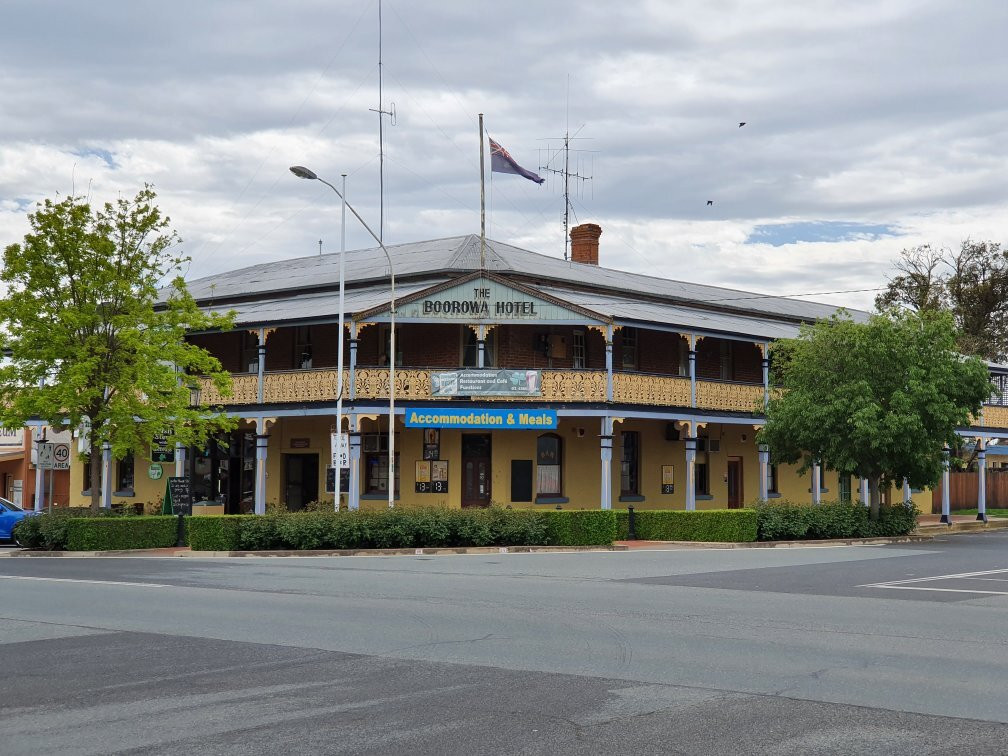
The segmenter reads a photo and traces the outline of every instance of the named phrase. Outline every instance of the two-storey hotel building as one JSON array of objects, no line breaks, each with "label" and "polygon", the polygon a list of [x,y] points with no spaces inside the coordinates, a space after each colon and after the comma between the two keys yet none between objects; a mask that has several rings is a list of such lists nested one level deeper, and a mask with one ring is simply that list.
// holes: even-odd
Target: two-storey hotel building
[{"label": "two-storey hotel building", "polygon": [[[313,501],[340,501],[344,508],[387,507],[391,485],[396,506],[603,508],[628,506],[660,509],[733,508],[763,498],[784,497],[798,502],[861,497],[863,482],[822,469],[800,477],[794,468],[774,464],[755,439],[768,393],[768,346],[776,339],[797,336],[801,324],[834,314],[832,306],[612,270],[599,265],[600,227],[588,223],[573,229],[570,262],[472,235],[388,246],[396,278],[395,355],[390,354],[390,269],[380,248],[346,252],[342,429],[349,434],[350,468],[341,473],[331,465],[331,434],[338,430],[339,254],[322,255],[253,266],[190,282],[189,289],[203,308],[237,313],[234,330],[191,334],[189,338],[215,355],[233,376],[233,395],[220,397],[206,381],[199,401],[237,417],[237,428],[202,448],[145,450],[107,464],[116,502],[156,502],[164,494],[164,476],[189,477],[195,500],[212,502],[199,511],[237,513],[281,507],[297,511]],[[1008,437],[1008,396],[1003,390],[964,434],[988,439]],[[392,476],[389,464],[389,361],[395,359]],[[930,492],[887,491],[890,502],[912,496],[922,511],[930,511]],[[70,486],[75,503],[84,503],[82,465],[75,465]],[[1005,389],[1008,370],[992,369]]]}]

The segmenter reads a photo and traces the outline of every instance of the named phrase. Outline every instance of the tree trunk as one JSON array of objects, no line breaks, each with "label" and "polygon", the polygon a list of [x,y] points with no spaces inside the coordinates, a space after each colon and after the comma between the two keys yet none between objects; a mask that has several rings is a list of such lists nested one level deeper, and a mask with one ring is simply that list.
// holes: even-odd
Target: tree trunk
[{"label": "tree trunk", "polygon": [[880,481],[878,475],[868,477],[869,486],[869,490],[870,508],[869,506],[870,518],[873,521],[877,521],[879,517],[881,495],[880,488]]},{"label": "tree trunk", "polygon": [[91,488],[90,489],[91,502],[90,506],[92,511],[96,513],[100,510],[102,485],[100,477],[102,466],[102,458],[99,450],[92,444],[89,460]]}]

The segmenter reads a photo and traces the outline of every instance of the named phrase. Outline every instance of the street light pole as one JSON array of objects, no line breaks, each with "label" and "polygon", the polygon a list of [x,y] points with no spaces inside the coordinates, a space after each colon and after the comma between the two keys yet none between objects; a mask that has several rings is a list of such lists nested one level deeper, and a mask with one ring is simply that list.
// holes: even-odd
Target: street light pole
[{"label": "street light pole", "polygon": [[[388,508],[394,508],[395,484],[395,451],[394,436],[395,414],[395,365],[396,355],[395,332],[395,274],[390,254],[381,240],[336,187],[304,166],[291,166],[290,171],[299,178],[319,181],[329,187],[337,195],[370,235],[374,238],[385,255],[389,264],[391,297],[390,310],[389,400],[388,459]],[[343,329],[343,322],[338,325]]]}]

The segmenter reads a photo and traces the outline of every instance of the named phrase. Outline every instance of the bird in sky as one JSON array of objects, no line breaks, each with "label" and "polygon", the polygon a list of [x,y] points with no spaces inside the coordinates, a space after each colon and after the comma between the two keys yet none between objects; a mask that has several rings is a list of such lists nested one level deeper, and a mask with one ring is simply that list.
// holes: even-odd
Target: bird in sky
[{"label": "bird in sky", "polygon": [[739,122],[738,127],[740,128],[746,125],[746,122]]},{"label": "bird in sky", "polygon": [[707,200],[707,206],[711,206],[715,203],[714,202],[713,200]]}]

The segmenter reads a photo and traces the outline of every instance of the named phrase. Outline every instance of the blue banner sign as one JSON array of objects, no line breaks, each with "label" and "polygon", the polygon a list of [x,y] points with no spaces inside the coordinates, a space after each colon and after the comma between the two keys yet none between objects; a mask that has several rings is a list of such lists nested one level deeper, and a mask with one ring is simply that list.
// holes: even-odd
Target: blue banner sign
[{"label": "blue banner sign", "polygon": [[517,410],[493,409],[474,409],[468,410],[457,408],[444,409],[432,408],[405,408],[405,427],[438,428],[514,429],[557,429],[557,415],[555,410],[539,409]]}]

